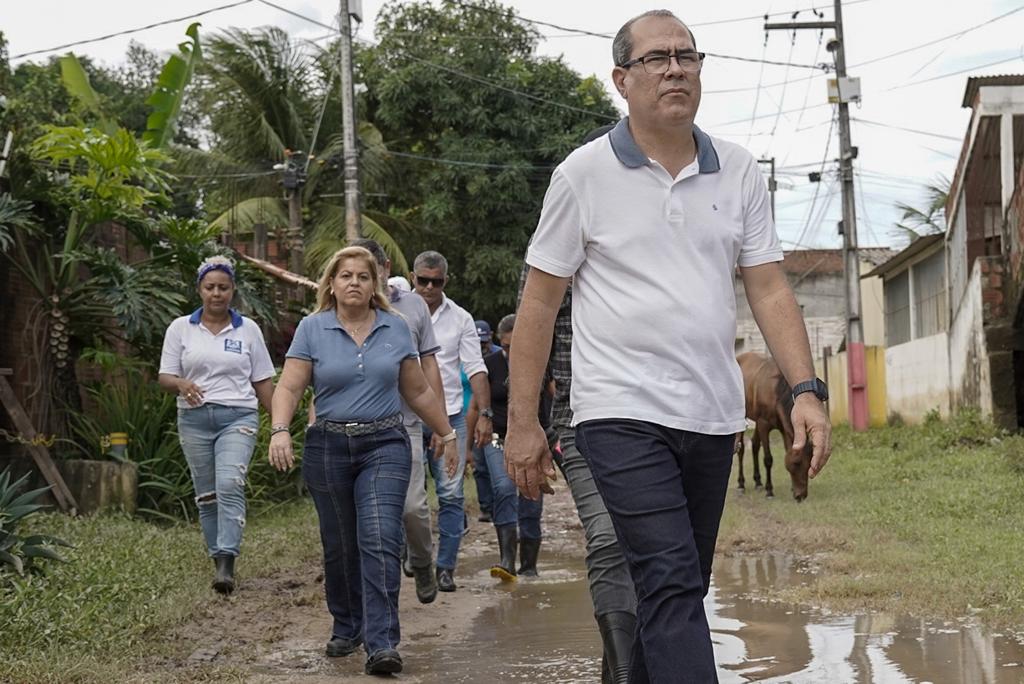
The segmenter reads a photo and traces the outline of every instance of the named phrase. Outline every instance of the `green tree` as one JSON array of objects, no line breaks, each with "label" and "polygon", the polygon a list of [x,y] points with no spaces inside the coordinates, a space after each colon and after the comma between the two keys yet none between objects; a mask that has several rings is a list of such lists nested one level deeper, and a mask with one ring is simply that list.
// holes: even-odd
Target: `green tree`
[{"label": "green tree", "polygon": [[895,232],[898,236],[906,238],[911,242],[924,235],[943,233],[946,229],[945,216],[945,209],[948,199],[951,184],[948,178],[940,175],[934,183],[925,186],[925,196],[927,203],[923,209],[898,201],[895,206],[902,212],[901,220],[895,224]]},{"label": "green tree", "polygon": [[[495,321],[515,307],[516,288],[526,244],[535,227],[551,170],[594,128],[619,118],[616,110],[597,78],[577,75],[561,60],[536,55],[538,33],[515,18],[511,10],[487,0],[472,7],[449,1],[437,4],[390,2],[380,11],[375,32],[380,44],[360,50],[358,79],[368,87],[361,99],[363,114],[381,130],[387,150],[411,156],[392,156],[385,198],[371,197],[368,206],[396,218],[396,235],[412,256],[422,249],[437,249],[448,257],[452,279],[450,293],[477,316]],[[528,98],[510,91],[523,91],[539,99]],[[399,233],[401,225],[414,227]]]},{"label": "green tree", "polygon": [[[340,111],[335,59],[315,46],[299,44],[280,28],[266,28],[250,31],[233,28],[207,41],[205,62],[202,68],[204,109],[208,114],[214,141],[211,153],[194,152],[183,159],[183,168],[201,173],[213,171],[207,185],[213,224],[230,232],[248,232],[258,222],[283,230],[289,226],[288,206],[274,165],[296,162],[304,178],[301,194],[303,210],[306,272],[315,276],[325,259],[344,243],[344,206],[336,197],[321,197],[327,188],[341,189],[343,180],[336,159],[343,153],[340,119],[331,112]],[[373,126],[365,123],[360,128],[364,183],[372,183],[379,175],[384,151],[380,136]],[[367,215],[363,232],[381,242],[395,261],[405,266],[401,250],[381,226]]]}]

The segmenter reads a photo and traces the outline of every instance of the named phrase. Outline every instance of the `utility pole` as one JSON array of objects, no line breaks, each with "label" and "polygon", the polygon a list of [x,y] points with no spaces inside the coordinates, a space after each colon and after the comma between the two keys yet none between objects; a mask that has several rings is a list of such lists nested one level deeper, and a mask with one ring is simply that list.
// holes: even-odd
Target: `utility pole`
[{"label": "utility pole", "polygon": [[301,274],[305,273],[304,254],[304,243],[302,213],[302,191],[306,178],[304,167],[305,152],[285,150],[286,160],[283,164],[276,165],[275,168],[282,171],[281,183],[287,193],[289,214],[288,244],[289,248],[289,269],[292,273]]},{"label": "utility pole", "polygon": [[770,168],[768,186],[771,199],[771,210],[773,221],[776,216],[775,194],[777,189],[777,183],[775,173],[775,165],[776,161],[775,156],[767,159],[759,159],[758,164],[769,164]]},{"label": "utility pole", "polygon": [[862,431],[868,428],[868,412],[865,355],[861,306],[860,275],[854,191],[853,160],[857,152],[851,143],[850,124],[848,106],[851,99],[859,99],[859,81],[847,79],[841,0],[834,0],[834,21],[820,22],[765,23],[765,30],[830,29],[835,30],[835,38],[827,43],[827,49],[834,54],[836,73],[836,93],[833,99],[838,102],[840,147],[840,177],[842,190],[843,216],[841,230],[844,239],[843,250],[846,287],[847,322],[847,350],[850,423],[855,430]]},{"label": "utility pole", "polygon": [[350,0],[340,0],[339,28],[340,32],[339,50],[344,156],[344,178],[346,217],[346,238],[350,242],[362,235],[359,178],[359,154],[357,146],[352,50],[352,32],[350,11]]}]

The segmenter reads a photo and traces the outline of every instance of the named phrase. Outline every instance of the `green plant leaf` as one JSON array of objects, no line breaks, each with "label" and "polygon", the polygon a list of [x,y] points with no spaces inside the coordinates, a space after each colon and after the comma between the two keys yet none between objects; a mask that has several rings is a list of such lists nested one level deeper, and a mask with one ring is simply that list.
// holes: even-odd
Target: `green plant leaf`
[{"label": "green plant leaf", "polygon": [[45,558],[61,562],[67,562],[66,559],[54,550],[43,546],[31,546],[25,545],[22,550],[23,554],[26,558]]},{"label": "green plant leaf", "polygon": [[200,23],[190,24],[186,32],[192,41],[179,44],[180,54],[172,55],[166,63],[157,80],[155,91],[146,102],[153,110],[147,120],[147,128],[142,139],[154,148],[166,148],[173,139],[186,90],[196,67],[201,58],[201,50],[198,30]]},{"label": "green plant leaf", "polygon": [[22,560],[18,557],[11,554],[6,551],[0,551],[0,562],[6,563],[13,566],[19,575],[24,575],[24,566]]},{"label": "green plant leaf", "polygon": [[70,95],[76,99],[86,110],[95,116],[99,124],[100,129],[112,136],[117,129],[116,123],[110,118],[105,113],[99,96],[92,87],[88,76],[76,57],[69,53],[59,59],[63,84]]}]

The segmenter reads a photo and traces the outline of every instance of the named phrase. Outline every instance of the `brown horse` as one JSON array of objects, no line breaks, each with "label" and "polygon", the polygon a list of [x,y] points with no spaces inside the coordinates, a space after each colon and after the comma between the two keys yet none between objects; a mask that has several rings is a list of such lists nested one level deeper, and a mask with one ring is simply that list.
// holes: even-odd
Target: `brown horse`
[{"label": "brown horse", "polygon": [[[808,491],[808,474],[812,452],[810,440],[800,452],[793,451],[794,431],[791,419],[793,404],[791,391],[776,363],[771,358],[750,352],[736,357],[744,379],[746,417],[756,425],[751,439],[755,488],[761,488],[761,480],[758,455],[760,447],[764,447],[764,463],[766,476],[765,489],[767,497],[774,497],[771,475],[772,459],[769,436],[772,430],[778,430],[782,433],[785,450],[785,466],[791,477],[793,497],[799,502],[806,498]],[[740,490],[746,489],[743,468],[744,446],[743,434],[739,433],[737,441],[737,454],[739,461],[738,486]]]}]

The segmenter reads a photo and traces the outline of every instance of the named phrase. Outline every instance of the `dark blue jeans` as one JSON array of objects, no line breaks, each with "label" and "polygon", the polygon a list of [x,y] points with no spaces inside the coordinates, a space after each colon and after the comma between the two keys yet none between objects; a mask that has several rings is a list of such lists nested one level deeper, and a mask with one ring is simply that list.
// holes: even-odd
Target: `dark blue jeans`
[{"label": "dark blue jeans", "polygon": [[485,463],[489,474],[488,481],[491,489],[490,494],[492,519],[494,526],[503,526],[518,523],[518,533],[521,538],[530,539],[542,539],[541,519],[543,510],[543,496],[536,501],[525,498],[519,494],[514,482],[506,472],[503,448],[494,444],[488,444],[481,448],[474,449],[475,454],[480,454],[480,461]]},{"label": "dark blue jeans", "polygon": [[717,682],[715,661],[703,600],[709,588],[712,560],[731,469],[734,435],[704,435],[633,420],[586,421],[576,427],[577,445],[586,459],[610,515],[637,592],[637,633],[633,646],[630,684],[679,684],[683,682]]},{"label": "dark blue jeans", "polygon": [[324,554],[324,581],[328,608],[334,619],[332,635],[353,640],[364,640],[367,653],[396,648],[400,640],[398,607],[401,576],[400,549],[402,542],[402,519],[411,466],[410,442],[404,428],[398,427],[365,436],[352,437],[312,426],[307,432],[302,463],[303,477],[317,508]]}]

